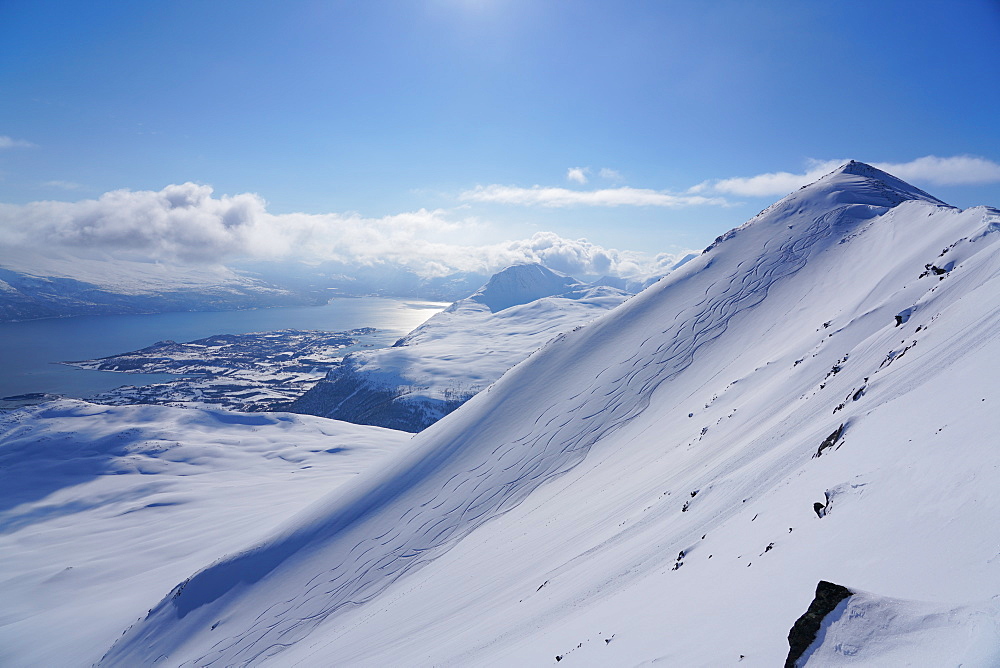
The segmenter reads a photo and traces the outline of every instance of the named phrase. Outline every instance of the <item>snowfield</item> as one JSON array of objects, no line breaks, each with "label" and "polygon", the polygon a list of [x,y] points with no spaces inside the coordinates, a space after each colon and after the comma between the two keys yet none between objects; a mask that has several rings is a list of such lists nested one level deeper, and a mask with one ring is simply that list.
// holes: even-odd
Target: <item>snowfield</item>
[{"label": "snowfield", "polygon": [[499,272],[474,294],[449,306],[389,348],[351,353],[320,382],[288,406],[290,411],[414,432],[418,432],[439,420],[495,381],[507,370],[559,334],[583,325],[624,301],[630,295],[615,287],[588,285],[538,264],[515,265]]},{"label": "snowfield", "polygon": [[[110,666],[358,665],[775,666],[785,662],[791,625],[805,612],[821,579],[855,592],[822,618],[821,630],[796,665],[999,665],[1000,462],[997,378],[1000,367],[1000,211],[985,206],[960,211],[868,165],[852,162],[780,201],[656,284],[582,328],[559,335],[458,409],[273,531],[281,511],[269,506],[240,552],[216,559],[236,547],[233,532],[184,562],[189,574],[155,597],[145,587],[111,610],[141,610],[98,663]],[[12,661],[88,665],[95,640],[73,657],[46,646],[59,610],[24,612],[31,602],[2,596],[19,620]],[[36,563],[85,540],[103,510],[76,513],[75,535],[32,550],[18,527],[4,535],[0,556]],[[85,617],[95,598],[117,594],[116,565],[66,604],[66,615]],[[131,537],[135,551],[172,549],[173,540]],[[234,497],[207,491],[201,503],[228,509]],[[287,433],[342,423],[303,420]],[[255,468],[237,461],[228,474],[238,479]],[[22,565],[5,587],[25,582]],[[32,425],[40,416],[15,412]]]},{"label": "snowfield", "polygon": [[300,416],[147,406],[113,407],[63,400],[0,417],[0,622],[0,666],[52,666],[93,665],[128,625],[177,581],[199,567],[268,534],[280,521],[408,444],[409,434]]}]

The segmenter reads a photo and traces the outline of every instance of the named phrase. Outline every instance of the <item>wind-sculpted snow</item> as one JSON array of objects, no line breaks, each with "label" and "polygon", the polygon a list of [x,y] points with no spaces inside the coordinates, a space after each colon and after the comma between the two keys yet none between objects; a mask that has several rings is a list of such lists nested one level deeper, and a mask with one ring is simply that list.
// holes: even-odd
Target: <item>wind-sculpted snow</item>
[{"label": "wind-sculpted snow", "polygon": [[864,592],[856,592],[825,617],[815,641],[793,665],[805,668],[848,664],[875,666],[995,666],[1000,664],[1000,610],[994,601],[957,606],[895,599]]},{"label": "wind-sculpted snow", "polygon": [[[427,564],[479,526],[519,505],[537,486],[578,466],[592,446],[644,412],[655,390],[687,369],[706,346],[726,332],[740,315],[763,301],[774,284],[795,274],[833,240],[832,231],[845,234],[886,207],[846,204],[816,213],[808,208],[801,216],[766,215],[737,231],[733,239],[694,261],[618,311],[577,332],[564,335],[519,366],[461,410],[419,435],[411,455],[380,476],[372,476],[288,528],[280,537],[203,570],[179,586],[105,656],[107,666],[160,660],[192,666],[250,665],[270,657],[307,636],[316,627],[339,612],[372,600],[409,572]],[[616,348],[612,341],[622,326],[645,337],[634,347]]]}]

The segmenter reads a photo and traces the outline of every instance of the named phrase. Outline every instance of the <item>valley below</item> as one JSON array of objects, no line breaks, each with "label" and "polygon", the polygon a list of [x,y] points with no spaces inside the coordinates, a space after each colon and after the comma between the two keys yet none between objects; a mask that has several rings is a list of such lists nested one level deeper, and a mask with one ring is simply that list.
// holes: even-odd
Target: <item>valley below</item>
[{"label": "valley below", "polygon": [[88,398],[95,403],[114,405],[152,404],[178,406],[213,406],[251,412],[265,411],[298,398],[336,366],[351,349],[376,345],[360,343],[377,332],[374,328],[360,328],[343,332],[329,332],[290,330],[242,334],[221,334],[189,342],[162,341],[138,350],[98,359],[64,363],[82,369],[142,374],[167,373],[184,377],[164,383],[120,387]]}]

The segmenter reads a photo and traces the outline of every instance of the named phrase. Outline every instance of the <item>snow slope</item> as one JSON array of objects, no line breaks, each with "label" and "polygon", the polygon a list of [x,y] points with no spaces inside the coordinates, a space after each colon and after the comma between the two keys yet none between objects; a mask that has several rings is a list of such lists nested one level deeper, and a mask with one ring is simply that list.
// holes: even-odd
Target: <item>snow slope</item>
[{"label": "snow slope", "polygon": [[0,666],[56,666],[91,665],[136,617],[172,585],[198,567],[267,534],[281,520],[406,444],[409,434],[306,417],[143,406],[110,408],[77,401],[64,400],[6,414],[0,421],[0,623]]},{"label": "snow slope", "polygon": [[538,264],[515,265],[498,273],[471,296],[452,304],[396,343],[392,348],[352,353],[322,381],[288,406],[286,410],[414,432],[419,431],[451,412],[502,375],[508,369],[556,335],[590,321],[628,298],[625,291],[607,286],[590,286]]},{"label": "snow slope", "polygon": [[987,599],[1000,591],[1000,541],[993,521],[1000,509],[1000,450],[992,443],[1000,425],[994,379],[1000,370],[1000,211],[984,207],[960,211],[867,165],[852,162],[775,204],[666,278],[586,327],[561,335],[453,413],[416,436],[405,454],[353,481],[251,548],[207,566],[174,588],[108,650],[103,665],[485,665],[777,665],[785,658],[787,630],[808,604],[818,579],[840,582],[885,597],[919,600],[947,609],[982,610],[989,624],[997,620]]}]

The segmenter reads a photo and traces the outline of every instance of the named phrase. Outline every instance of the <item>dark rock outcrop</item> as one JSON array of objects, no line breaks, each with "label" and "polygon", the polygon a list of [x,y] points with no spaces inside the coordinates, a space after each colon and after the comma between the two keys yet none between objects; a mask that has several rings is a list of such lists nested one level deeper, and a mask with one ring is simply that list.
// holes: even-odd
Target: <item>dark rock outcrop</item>
[{"label": "dark rock outcrop", "polygon": [[821,456],[824,450],[834,446],[836,444],[843,434],[845,425],[841,424],[838,428],[827,437],[820,445],[817,451],[812,457],[814,458]]},{"label": "dark rock outcrop", "polygon": [[796,668],[797,662],[815,640],[825,617],[831,612],[845,599],[851,596],[854,592],[843,586],[825,581],[820,581],[817,586],[815,597],[806,611],[793,625],[788,635],[790,650],[785,662],[785,668]]}]

